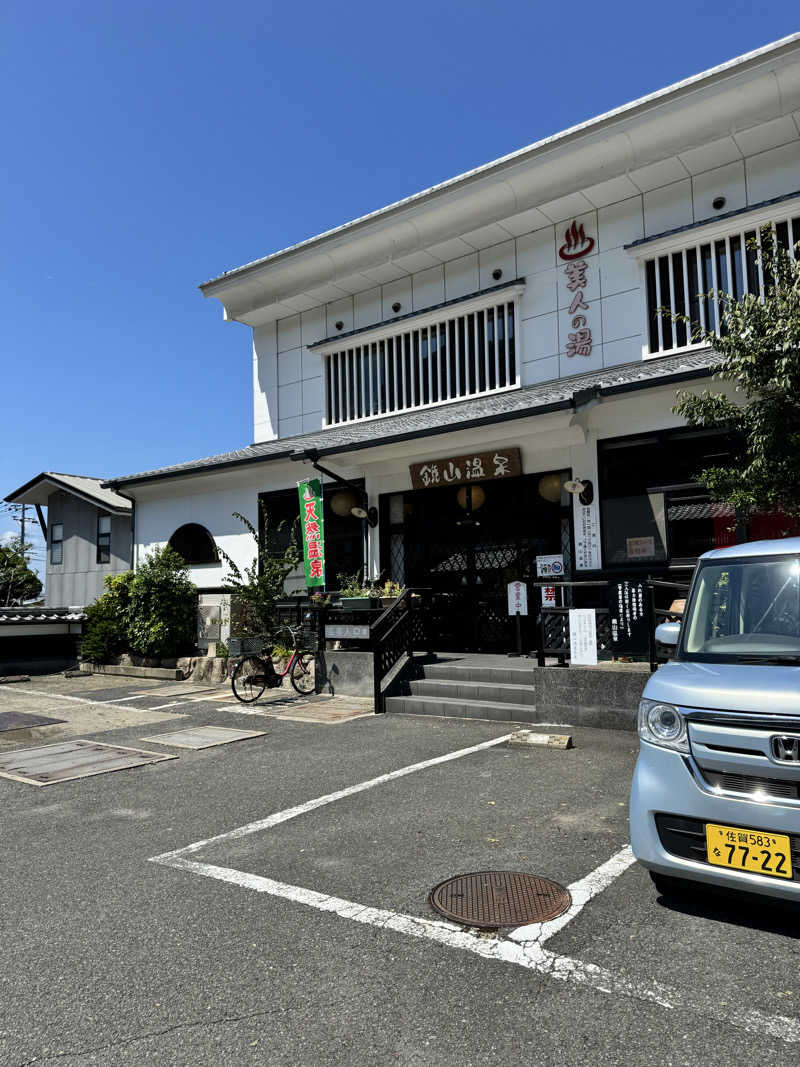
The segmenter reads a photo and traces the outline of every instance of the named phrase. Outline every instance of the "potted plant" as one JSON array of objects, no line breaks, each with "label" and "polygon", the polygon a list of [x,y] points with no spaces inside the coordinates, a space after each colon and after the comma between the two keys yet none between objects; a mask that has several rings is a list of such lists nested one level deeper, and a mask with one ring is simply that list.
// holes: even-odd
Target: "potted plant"
[{"label": "potted plant", "polygon": [[379,593],[381,606],[385,608],[391,605],[404,592],[404,588],[398,583],[388,579],[383,586],[379,587]]},{"label": "potted plant", "polygon": [[357,572],[350,576],[339,576],[340,587],[339,594],[341,607],[345,610],[367,610],[378,605],[378,598],[373,588],[363,583],[360,574]]}]

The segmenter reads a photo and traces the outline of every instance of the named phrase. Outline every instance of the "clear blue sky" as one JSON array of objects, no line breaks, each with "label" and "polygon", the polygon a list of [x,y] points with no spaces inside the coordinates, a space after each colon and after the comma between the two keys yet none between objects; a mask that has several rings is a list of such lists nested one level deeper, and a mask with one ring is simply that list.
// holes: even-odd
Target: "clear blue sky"
[{"label": "clear blue sky", "polygon": [[722,6],[681,0],[655,7],[638,2],[447,2],[278,4],[247,2],[24,3],[7,0],[0,15],[0,91],[2,98],[0,349],[2,392],[0,497],[44,469],[110,477],[240,447],[251,441],[251,360],[248,328],[223,323],[219,303],[202,299],[197,283],[797,30],[797,0],[760,5],[734,0]]}]

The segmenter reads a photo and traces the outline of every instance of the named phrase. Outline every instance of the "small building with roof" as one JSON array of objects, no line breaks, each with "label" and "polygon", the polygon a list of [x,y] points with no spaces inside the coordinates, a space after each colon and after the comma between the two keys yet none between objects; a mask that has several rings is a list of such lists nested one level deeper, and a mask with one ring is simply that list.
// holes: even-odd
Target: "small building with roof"
[{"label": "small building with roof", "polygon": [[[29,506],[35,510],[46,545],[45,605],[49,608],[81,608],[95,601],[103,591],[106,575],[128,570],[132,565],[132,502],[98,478],[54,472],[43,472],[5,497],[6,502]],[[31,618],[23,621],[34,626],[36,613],[30,613]],[[41,618],[51,623],[50,613],[44,613]]]}]

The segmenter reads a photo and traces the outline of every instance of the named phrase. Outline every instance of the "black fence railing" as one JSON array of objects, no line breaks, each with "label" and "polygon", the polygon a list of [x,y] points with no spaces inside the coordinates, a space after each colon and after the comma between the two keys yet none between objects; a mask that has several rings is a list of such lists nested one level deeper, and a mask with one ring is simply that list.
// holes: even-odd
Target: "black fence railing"
[{"label": "black fence railing", "polygon": [[430,609],[430,589],[405,589],[397,600],[386,608],[370,627],[370,636],[374,657],[374,699],[376,712],[383,712],[385,708],[385,694],[388,683],[398,663],[405,657],[410,660],[414,652],[424,650],[430,635],[428,624]]},{"label": "black fence railing", "polygon": [[688,584],[650,579],[624,580],[609,579],[583,582],[562,581],[529,583],[534,587],[555,589],[559,606],[541,605],[538,609],[536,662],[543,667],[548,660],[556,659],[559,665],[566,666],[570,656],[570,607],[581,601],[581,605],[594,611],[598,659],[622,658],[648,661],[652,671],[669,658],[670,649],[657,643],[655,628],[663,621],[680,621],[683,613],[683,603],[689,588]]},{"label": "black fence railing", "polygon": [[410,660],[414,652],[426,650],[430,635],[431,590],[426,588],[406,588],[399,596],[388,601],[375,599],[376,606],[353,608],[343,605],[337,594],[331,594],[330,602],[322,604],[306,597],[288,598],[277,603],[275,620],[282,625],[301,626],[310,638],[302,643],[316,652],[323,652],[328,641],[335,641],[346,649],[373,653],[373,692],[376,712],[384,711],[386,690],[397,666],[404,657]]}]

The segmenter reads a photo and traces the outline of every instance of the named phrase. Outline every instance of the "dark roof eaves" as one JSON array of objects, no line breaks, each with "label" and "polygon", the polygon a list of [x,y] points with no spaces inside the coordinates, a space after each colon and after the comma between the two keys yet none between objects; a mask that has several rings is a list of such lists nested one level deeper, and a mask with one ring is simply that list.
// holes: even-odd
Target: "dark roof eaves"
[{"label": "dark roof eaves", "polygon": [[[493,424],[538,416],[574,407],[574,391],[571,396],[504,412],[493,412],[458,422],[435,425],[421,431],[418,427],[375,439],[353,440],[341,444],[321,445],[315,449],[319,456],[343,454],[416,439],[421,436],[432,437]],[[187,477],[251,465],[289,459],[305,451],[310,451],[313,446],[303,446],[300,439],[294,448],[229,459],[222,462],[210,462],[188,467],[170,468],[155,472],[129,476],[103,483],[107,487],[116,489],[120,486],[147,484],[172,478]],[[715,371],[712,363],[705,366],[679,369],[671,373],[650,377],[635,378],[626,382],[597,387],[598,395],[611,396],[708,377]]]}]

